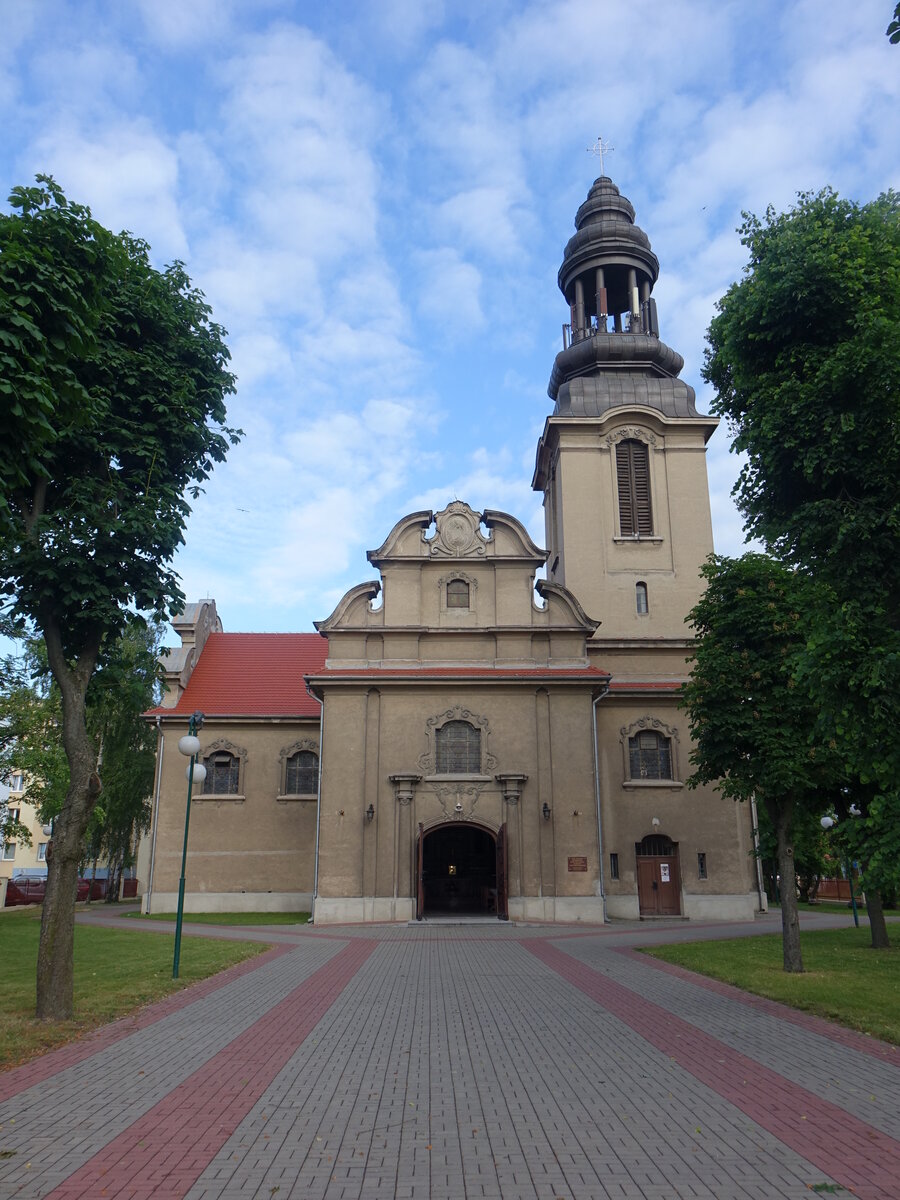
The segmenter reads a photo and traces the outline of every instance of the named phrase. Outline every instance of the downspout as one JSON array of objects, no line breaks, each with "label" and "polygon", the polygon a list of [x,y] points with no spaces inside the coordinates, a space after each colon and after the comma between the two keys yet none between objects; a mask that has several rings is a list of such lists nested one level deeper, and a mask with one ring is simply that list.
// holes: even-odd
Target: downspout
[{"label": "downspout", "polygon": [[162,772],[164,749],[164,735],[161,728],[161,718],[157,714],[156,721],[158,739],[157,760],[157,770],[153,822],[153,832],[151,844],[151,854],[148,885],[145,900],[146,915],[151,914],[151,907],[155,865],[155,860]]},{"label": "downspout", "polygon": [[604,924],[607,920],[607,905],[605,889],[602,824],[601,799],[599,764],[599,751],[597,731],[597,706],[599,702],[608,692],[608,685],[604,685],[604,690],[592,699],[592,731],[594,762],[594,775],[597,816],[598,853],[600,892]]},{"label": "downspout", "polygon": [[315,911],[318,894],[319,862],[319,847],[321,812],[322,811],[321,798],[322,769],[324,745],[324,702],[315,695],[307,682],[306,689],[309,695],[319,703],[321,712],[320,718],[319,761],[317,785],[317,810],[314,869],[314,884],[310,920],[311,925],[315,923]]},{"label": "downspout", "polygon": [[767,912],[767,900],[764,895],[760,847],[758,813],[755,793],[750,797],[752,820],[752,834],[754,845],[754,850],[759,908],[759,912]]}]

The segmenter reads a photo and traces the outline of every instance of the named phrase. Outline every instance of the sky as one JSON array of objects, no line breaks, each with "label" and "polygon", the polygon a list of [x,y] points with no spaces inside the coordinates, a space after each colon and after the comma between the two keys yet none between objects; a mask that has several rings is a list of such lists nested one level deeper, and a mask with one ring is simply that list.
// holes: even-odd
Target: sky
[{"label": "sky", "polygon": [[[156,267],[181,259],[227,332],[239,389],[229,402],[229,422],[245,432],[196,503],[176,565],[189,601],[213,595],[226,631],[304,630],[329,614],[347,589],[375,574],[365,558],[405,513],[458,500],[515,514],[544,545],[541,497],[530,488],[537,439],[552,405],[545,391],[568,311],[555,278],[579,206],[600,169],[589,149],[600,135],[614,147],[603,167],[632,202],[662,266],[656,295],[662,339],[681,353],[702,412],[712,399],[701,378],[705,332],[718,299],[742,272],[741,212],[788,208],[798,192],[829,186],[861,202],[900,184],[900,51],[884,38],[894,0],[659,0],[638,5],[607,0],[364,0],[326,5],[284,0],[0,0],[0,196],[46,172],[106,225],[147,239]],[[729,496],[739,469],[724,425],[712,436],[707,459],[716,550],[733,555],[743,550],[742,522]]]}]

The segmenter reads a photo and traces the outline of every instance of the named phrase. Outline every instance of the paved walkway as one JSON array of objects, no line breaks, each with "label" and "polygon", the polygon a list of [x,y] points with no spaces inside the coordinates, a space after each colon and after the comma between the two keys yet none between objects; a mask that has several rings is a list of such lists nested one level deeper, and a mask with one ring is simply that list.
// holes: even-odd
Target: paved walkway
[{"label": "paved walkway", "polygon": [[391,1200],[398,1198],[597,1200],[604,1198],[780,1200],[851,1192],[863,1200],[900,1198],[900,1053],[892,1047],[651,961],[633,948],[654,941],[759,932],[762,925],[561,927],[493,924],[212,931],[278,943],[266,955],[0,1077],[0,1197],[110,1200],[288,1200]]}]

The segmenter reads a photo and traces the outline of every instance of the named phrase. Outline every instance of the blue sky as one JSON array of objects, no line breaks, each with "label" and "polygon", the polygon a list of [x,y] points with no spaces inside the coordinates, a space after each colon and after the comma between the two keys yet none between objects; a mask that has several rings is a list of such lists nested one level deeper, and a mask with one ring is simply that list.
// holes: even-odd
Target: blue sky
[{"label": "blue sky", "polygon": [[[684,0],[636,5],[596,0],[472,3],[467,0],[366,0],[329,6],[278,0],[0,0],[0,171],[3,195],[39,171],[51,173],[105,224],[148,239],[157,266],[180,257],[227,330],[240,387],[228,414],[247,434],[197,502],[177,564],[189,600],[214,595],[226,630],[298,630],[329,614],[345,589],[373,574],[364,557],[406,512],[458,499],[515,513],[543,545],[541,500],[530,488],[536,439],[551,406],[545,390],[567,312],[555,279],[574,216],[599,168],[586,150],[600,133],[614,145],[606,170],[632,202],[662,266],[656,295],[663,338],[686,358],[685,376],[708,411],[709,396],[699,377],[706,329],[717,299],[740,273],[745,257],[736,232],[742,209],[786,208],[798,191],[829,185],[860,201],[900,184],[900,53],[883,35],[894,5],[888,0],[731,3]],[[717,550],[740,553],[741,523],[728,496],[739,466],[720,427],[707,454]]]}]

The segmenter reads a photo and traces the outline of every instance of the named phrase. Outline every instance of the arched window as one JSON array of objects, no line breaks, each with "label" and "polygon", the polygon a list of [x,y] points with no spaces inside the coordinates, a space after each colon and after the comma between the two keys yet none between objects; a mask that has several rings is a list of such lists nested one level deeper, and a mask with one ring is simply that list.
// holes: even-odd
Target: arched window
[{"label": "arched window", "polygon": [[639,615],[647,615],[649,610],[648,599],[648,590],[646,582],[636,582],[635,589],[636,611]]},{"label": "arched window", "polygon": [[318,755],[314,752],[306,750],[296,752],[285,760],[284,795],[311,795],[317,792],[318,786],[318,768],[319,764]]},{"label": "arched window", "polygon": [[204,758],[203,763],[207,772],[202,794],[223,795],[239,794],[240,765],[240,758],[226,751],[217,751]]},{"label": "arched window", "polygon": [[620,533],[622,537],[637,536],[652,536],[653,528],[650,489],[649,452],[647,444],[636,439],[624,439],[616,445],[616,467]]},{"label": "arched window", "polygon": [[642,731],[629,738],[629,762],[631,779],[672,779],[672,757],[670,740],[654,731]]},{"label": "arched window", "polygon": [[481,731],[466,721],[450,721],[436,731],[436,770],[438,774],[478,774],[481,770]]},{"label": "arched window", "polygon": [[470,592],[469,585],[465,580],[459,579],[454,579],[448,582],[446,590],[446,602],[448,608],[457,608],[468,609]]}]

